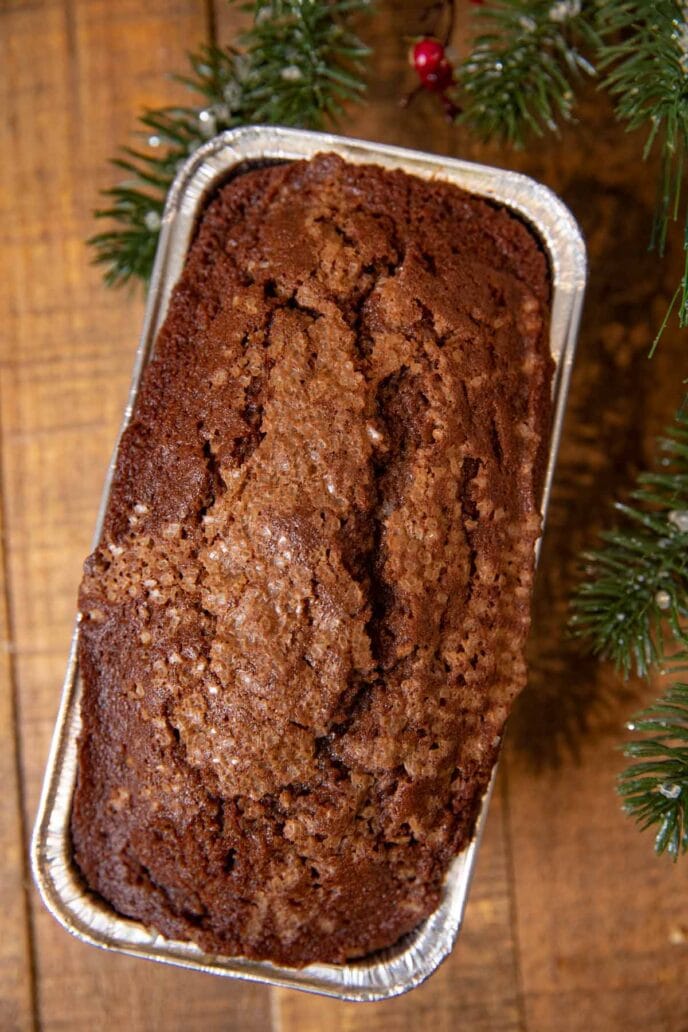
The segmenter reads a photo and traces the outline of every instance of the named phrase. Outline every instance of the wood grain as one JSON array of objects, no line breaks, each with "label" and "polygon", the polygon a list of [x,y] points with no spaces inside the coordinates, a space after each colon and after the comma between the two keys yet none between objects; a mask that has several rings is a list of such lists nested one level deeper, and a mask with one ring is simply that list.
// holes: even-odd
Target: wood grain
[{"label": "wood grain", "polygon": [[[60,689],[81,566],[88,549],[104,473],[125,399],[142,313],[141,297],[105,291],[83,241],[94,230],[91,214],[100,188],[113,180],[106,161],[128,134],[140,107],[184,96],[167,78],[169,72],[183,69],[185,49],[205,38],[206,14],[203,2],[75,2],[47,0],[4,8],[1,33],[6,47],[4,108],[9,114],[2,167],[2,196],[7,199],[3,221],[1,294],[12,344],[2,356],[2,392],[4,486],[6,493],[8,563],[15,637],[12,645],[19,693],[27,824],[32,823]],[[108,955],[79,944],[66,934],[35,900],[39,1025],[48,1030],[132,1029],[219,1029],[236,1019],[247,1031],[268,1027],[268,997],[264,990]],[[6,866],[16,881],[26,874],[14,856]],[[10,826],[16,853],[22,838]],[[27,987],[30,967],[25,959],[22,970]],[[3,1006],[12,1002],[2,982]],[[15,919],[19,944],[22,925]]]},{"label": "wood grain", "polygon": [[27,891],[24,882],[26,859],[23,853],[24,842],[22,806],[16,739],[15,685],[11,648],[12,639],[6,602],[8,591],[5,575],[5,540],[2,523],[2,507],[0,507],[0,630],[1,642],[0,663],[0,781],[2,788],[0,799],[0,855],[2,859],[0,870],[0,923],[10,932],[0,938],[0,1028],[12,1032],[28,1029],[33,1025],[33,998],[34,990],[33,963]]}]

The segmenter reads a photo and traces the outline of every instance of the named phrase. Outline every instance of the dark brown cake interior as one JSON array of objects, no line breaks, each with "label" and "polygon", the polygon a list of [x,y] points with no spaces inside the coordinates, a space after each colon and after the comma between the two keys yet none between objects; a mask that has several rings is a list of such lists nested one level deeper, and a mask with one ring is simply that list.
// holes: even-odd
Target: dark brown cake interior
[{"label": "dark brown cake interior", "polygon": [[470,835],[512,700],[522,686],[542,466],[549,415],[548,270],[534,235],[511,214],[448,185],[322,155],[313,160],[251,171],[223,186],[203,217],[123,439],[101,543],[87,562],[80,600],[83,729],[72,828],[76,860],[88,885],[118,909],[173,937],[196,940],[205,950],[300,965],[315,960],[339,962],[391,944],[435,909],[448,864]]}]

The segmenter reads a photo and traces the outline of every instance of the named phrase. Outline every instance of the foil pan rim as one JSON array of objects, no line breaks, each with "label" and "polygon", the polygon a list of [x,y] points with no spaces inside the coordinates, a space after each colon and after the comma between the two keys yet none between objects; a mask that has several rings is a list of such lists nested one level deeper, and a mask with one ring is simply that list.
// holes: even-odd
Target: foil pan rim
[{"label": "foil pan rim", "polygon": [[[69,822],[76,771],[80,696],[77,660],[78,620],[73,634],[62,695],[31,844],[31,861],[34,878],[47,909],[76,938],[101,948],[218,975],[308,991],[351,1001],[373,1001],[392,998],[413,988],[429,977],[451,951],[459,933],[495,776],[496,764],[470,843],[450,864],[439,906],[428,919],[396,945],[369,958],[338,965],[318,964],[293,969],[265,962],[206,954],[193,944],[167,940],[138,922],[125,919],[83,887],[72,860]],[[371,163],[453,183],[465,190],[508,207],[529,222],[548,252],[553,284],[550,344],[556,367],[553,386],[554,415],[542,505],[543,519],[549,498],[586,279],[586,250],[574,217],[550,189],[521,174],[411,150],[321,133],[252,125],[228,131],[202,145],[181,168],[168,195],[129,396],[102,495],[94,539],[99,539],[108,499],[120,437],[131,418],[141,376],[181,269],[203,200],[216,182],[239,165],[258,160],[296,160],[331,150],[349,161]]]}]

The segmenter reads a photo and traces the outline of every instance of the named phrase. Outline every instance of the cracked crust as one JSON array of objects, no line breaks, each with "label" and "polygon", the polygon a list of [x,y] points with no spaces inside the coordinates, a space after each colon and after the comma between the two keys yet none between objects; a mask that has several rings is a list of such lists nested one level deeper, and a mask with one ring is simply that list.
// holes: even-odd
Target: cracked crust
[{"label": "cracked crust", "polygon": [[101,543],[87,562],[81,592],[80,666],[83,682],[83,725],[72,827],[76,859],[88,885],[123,913],[209,950],[299,965],[314,960],[339,962],[391,944],[436,908],[447,864],[469,838],[511,703],[524,681],[534,543],[539,531],[538,492],[549,410],[548,279],[545,259],[529,231],[512,216],[451,186],[322,155],[313,160],[244,173],[219,191],[202,220],[121,446]]}]

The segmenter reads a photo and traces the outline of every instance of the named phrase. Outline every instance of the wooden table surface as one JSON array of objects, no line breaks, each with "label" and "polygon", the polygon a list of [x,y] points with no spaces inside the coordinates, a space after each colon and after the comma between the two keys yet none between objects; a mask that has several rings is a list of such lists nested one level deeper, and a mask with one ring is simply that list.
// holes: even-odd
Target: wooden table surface
[{"label": "wooden table surface", "polygon": [[380,2],[378,15],[363,28],[376,50],[369,104],[351,114],[342,132],[510,165],[542,178],[562,194],[581,220],[591,252],[591,283],[539,578],[530,656],[531,682],[513,717],[463,932],[451,957],[427,984],[398,1001],[360,1006],[222,980],[103,953],[71,939],[42,908],[27,871],[27,849],[63,675],[82,560],[88,551],[102,480],[125,398],[142,314],[141,295],[105,290],[85,248],[99,189],[113,181],[106,160],[129,133],[142,106],[171,102],[183,93],[165,74],[185,69],[184,51],[205,39],[231,40],[241,16],[219,0],[1,0],[0,15],[2,129],[0,253],[2,545],[0,743],[0,908],[0,1030],[268,1030],[272,1032],[396,1032],[456,1030],[590,1032],[688,1030],[688,865],[654,859],[650,842],[620,813],[614,790],[626,718],[657,689],[639,684],[623,687],[612,672],[585,659],[564,632],[568,591],[576,578],[576,555],[609,516],[609,505],[651,453],[652,436],[669,420],[681,397],[686,369],[685,338],[670,330],[651,365],[646,352],[679,274],[682,255],[677,246],[662,265],[646,252],[655,172],[639,160],[639,141],[620,132],[599,95],[589,91],[581,124],[523,154],[478,147],[445,121],[428,96],[402,115],[397,98],[414,84],[404,59],[409,37],[419,30],[423,2]]}]

